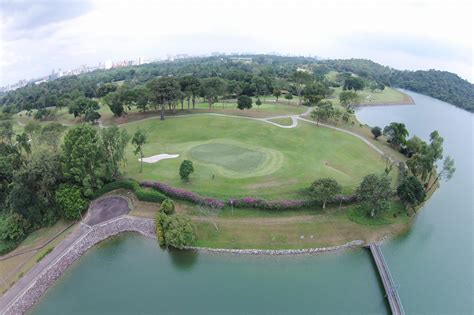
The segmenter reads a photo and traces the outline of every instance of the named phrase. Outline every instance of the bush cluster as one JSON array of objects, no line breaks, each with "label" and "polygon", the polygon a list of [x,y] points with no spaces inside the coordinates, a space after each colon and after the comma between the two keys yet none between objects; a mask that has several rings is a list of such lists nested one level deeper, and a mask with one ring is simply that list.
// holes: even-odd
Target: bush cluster
[{"label": "bush cluster", "polygon": [[125,189],[133,191],[137,197],[139,201],[154,202],[162,202],[167,197],[158,191],[154,190],[148,190],[141,187],[137,181],[130,179],[122,179],[107,184],[103,186],[99,189],[95,191],[93,198],[96,198],[108,192],[119,189]]}]

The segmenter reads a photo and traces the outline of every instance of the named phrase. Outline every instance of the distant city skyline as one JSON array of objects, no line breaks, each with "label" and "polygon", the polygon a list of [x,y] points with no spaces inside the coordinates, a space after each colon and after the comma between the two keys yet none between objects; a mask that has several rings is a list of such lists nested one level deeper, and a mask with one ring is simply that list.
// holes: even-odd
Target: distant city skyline
[{"label": "distant city skyline", "polygon": [[14,1],[2,4],[0,19],[0,86],[14,83],[19,80],[43,76],[55,69],[72,69],[82,64],[95,65],[106,60],[123,60],[141,56],[146,59],[159,59],[178,54],[201,55],[219,51],[225,53],[272,53],[319,56],[323,58],[365,58],[401,70],[433,69],[450,71],[473,83],[472,41],[473,33],[472,11],[473,7],[470,1],[454,1],[447,3],[439,1],[420,1],[402,0],[397,2],[364,0],[350,2],[341,0],[327,1],[271,1],[267,0],[219,1],[205,0],[197,2],[163,0],[158,3],[138,0],[133,2],[100,0],[80,1]]}]

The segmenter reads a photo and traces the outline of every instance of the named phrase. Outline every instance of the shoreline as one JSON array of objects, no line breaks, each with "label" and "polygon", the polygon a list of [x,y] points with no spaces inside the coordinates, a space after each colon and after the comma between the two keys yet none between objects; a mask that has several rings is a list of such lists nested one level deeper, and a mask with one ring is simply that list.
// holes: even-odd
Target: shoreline
[{"label": "shoreline", "polygon": [[[33,308],[46,292],[67,270],[73,264],[93,247],[98,244],[110,238],[123,233],[132,232],[136,232],[150,239],[156,239],[155,232],[155,224],[153,219],[136,217],[127,215],[122,216],[106,221],[93,227],[88,230],[77,239],[35,277],[9,301],[1,301],[7,298],[8,294],[15,286],[9,289],[0,299],[1,314],[5,315],[10,314],[24,314]],[[337,251],[357,247],[361,247],[365,243],[359,239],[339,246],[302,249],[273,250],[261,249],[227,249],[196,247],[188,247],[184,250],[194,250],[200,252],[229,254],[242,255],[289,255],[316,254]]]}]

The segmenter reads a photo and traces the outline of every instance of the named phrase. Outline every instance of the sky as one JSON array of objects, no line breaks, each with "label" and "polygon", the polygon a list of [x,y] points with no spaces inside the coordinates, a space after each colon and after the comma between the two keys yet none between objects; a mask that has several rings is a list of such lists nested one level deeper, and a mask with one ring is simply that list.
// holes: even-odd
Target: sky
[{"label": "sky", "polygon": [[235,53],[273,53],[312,56],[324,58],[366,58],[401,70],[435,69],[453,72],[474,83],[473,62],[473,1],[404,0],[380,1],[364,0],[327,0],[315,1],[293,0],[201,0],[197,1],[187,0],[129,0],[0,0],[0,86],[18,81],[47,75],[54,69],[72,69],[84,65],[95,66],[106,60],[136,59],[140,57],[147,59],[163,58],[169,55],[180,54],[198,55],[214,52]]}]

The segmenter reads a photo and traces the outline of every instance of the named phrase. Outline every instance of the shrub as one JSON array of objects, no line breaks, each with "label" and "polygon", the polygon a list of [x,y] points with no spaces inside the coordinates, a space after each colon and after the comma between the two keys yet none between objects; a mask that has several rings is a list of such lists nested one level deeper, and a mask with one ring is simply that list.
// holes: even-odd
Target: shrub
[{"label": "shrub", "polygon": [[168,216],[164,215],[162,223],[162,227],[164,232],[164,237],[166,246],[170,246],[175,248],[182,249],[187,246],[191,245],[195,242],[196,238],[195,232],[195,228],[189,217],[181,214],[176,214],[178,215]]},{"label": "shrub", "polygon": [[193,164],[192,161],[188,160],[184,160],[180,165],[179,174],[182,180],[187,182],[189,179],[190,174],[194,172]]},{"label": "shrub", "polygon": [[83,198],[80,188],[76,186],[63,184],[58,189],[55,194],[55,200],[61,211],[63,217],[68,220],[76,220],[80,218],[82,212],[87,208],[88,204],[87,200]]},{"label": "shrub", "polygon": [[158,212],[155,218],[155,222],[156,234],[159,245],[162,247],[166,246],[166,245],[163,228],[163,223],[166,218],[166,214],[159,212]]},{"label": "shrub", "polygon": [[171,199],[167,198],[161,203],[160,210],[160,212],[164,213],[168,215],[173,214],[175,211],[175,207],[174,203]]}]

